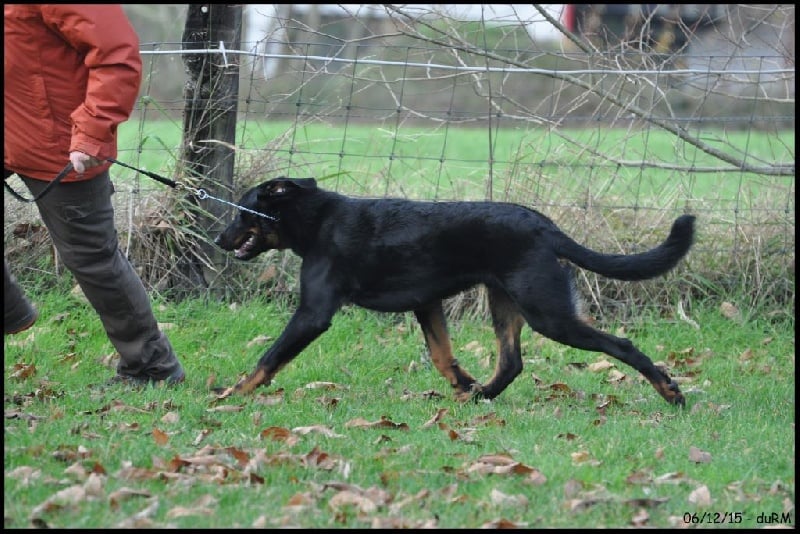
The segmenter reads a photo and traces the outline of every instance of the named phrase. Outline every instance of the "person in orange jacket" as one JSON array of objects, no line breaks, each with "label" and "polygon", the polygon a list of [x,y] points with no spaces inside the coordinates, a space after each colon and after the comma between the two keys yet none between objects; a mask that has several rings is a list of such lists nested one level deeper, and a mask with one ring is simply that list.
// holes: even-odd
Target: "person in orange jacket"
[{"label": "person in orange jacket", "polygon": [[[180,383],[186,376],[169,340],[159,328],[143,283],[119,247],[111,199],[114,189],[106,159],[117,157],[117,126],[129,118],[138,97],[142,68],[138,37],[120,4],[4,4],[4,176],[18,175],[36,198],[70,162],[74,169],[36,202],[41,217],[65,266],[69,269],[100,318],[108,337],[121,357],[113,381],[140,384],[161,382]],[[38,313],[11,272],[4,256],[4,334],[23,332],[35,323]]]}]

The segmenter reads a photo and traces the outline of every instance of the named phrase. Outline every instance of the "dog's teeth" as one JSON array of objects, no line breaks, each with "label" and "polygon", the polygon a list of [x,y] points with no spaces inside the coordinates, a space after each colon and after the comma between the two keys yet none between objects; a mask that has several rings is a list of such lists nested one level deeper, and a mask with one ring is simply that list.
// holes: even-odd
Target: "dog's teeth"
[{"label": "dog's teeth", "polygon": [[240,257],[244,255],[254,246],[255,242],[255,235],[250,235],[246,241],[235,251],[235,256]]}]

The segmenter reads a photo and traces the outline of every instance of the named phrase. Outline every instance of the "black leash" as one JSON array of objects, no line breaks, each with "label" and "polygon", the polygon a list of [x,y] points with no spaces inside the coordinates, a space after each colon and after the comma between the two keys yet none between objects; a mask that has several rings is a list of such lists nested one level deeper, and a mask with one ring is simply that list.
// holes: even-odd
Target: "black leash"
[{"label": "black leash", "polygon": [[278,218],[252,210],[220,198],[210,195],[203,189],[198,189],[190,188],[185,185],[155,173],[143,170],[138,168],[118,161],[112,158],[107,158],[107,161],[120,165],[145,175],[161,183],[177,189],[191,189],[193,194],[201,200],[210,199],[217,201],[240,210],[248,212],[261,217],[269,219],[278,222]]},{"label": "black leash", "polygon": [[12,175],[10,173],[4,181],[5,188],[17,199],[24,202],[35,202],[43,197],[56,185],[73,170],[73,166],[70,161],[55,178],[37,195],[33,198],[27,198],[18,193],[7,183],[6,179]]},{"label": "black leash", "polygon": [[[279,220],[275,217],[264,214],[210,195],[203,189],[198,189],[190,188],[180,183],[153,172],[147,171],[121,162],[113,158],[107,158],[106,161],[122,166],[147,176],[163,184],[175,189],[190,189],[200,200],[211,199],[241,210],[275,221]],[[17,199],[27,202],[33,202],[41,198],[66,176],[74,167],[69,163],[49,185],[38,195],[32,199],[26,199],[13,190],[6,181],[5,186]]]},{"label": "black leash", "polygon": [[164,177],[156,173],[151,172],[137,168],[133,166],[123,163],[115,159],[111,158],[107,158],[106,161],[117,164],[145,175],[155,180],[172,188],[178,188],[179,184],[171,179]]}]

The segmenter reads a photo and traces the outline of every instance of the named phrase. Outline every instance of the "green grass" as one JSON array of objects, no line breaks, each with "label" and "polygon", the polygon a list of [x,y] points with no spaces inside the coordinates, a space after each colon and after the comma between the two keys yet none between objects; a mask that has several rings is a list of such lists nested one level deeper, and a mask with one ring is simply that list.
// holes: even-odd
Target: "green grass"
[{"label": "green grass", "polygon": [[[724,167],[728,165],[658,129],[636,130],[614,129],[548,129],[441,127],[437,129],[387,125],[333,125],[318,123],[295,125],[289,122],[244,121],[239,124],[236,143],[238,150],[237,172],[245,175],[250,168],[258,169],[249,181],[256,182],[282,174],[327,178],[326,187],[360,195],[391,195],[425,199],[485,199],[490,178],[493,199],[543,203],[607,202],[663,209],[675,203],[721,202],[743,208],[753,197],[785,190],[787,178],[750,175],[733,170],[710,174],[617,165],[617,160],[631,162],[645,161],[689,167]],[[120,160],[160,172],[175,171],[182,124],[177,121],[131,121],[120,126]],[[794,161],[794,131],[769,132],[716,130],[699,133],[703,141],[716,149],[752,162],[787,163]],[[130,170],[118,168],[115,176],[123,180],[133,175]],[[254,162],[270,160],[265,172]]]},{"label": "green grass", "polygon": [[[672,317],[643,316],[623,333],[656,361],[665,362],[680,380],[688,402],[684,411],[667,405],[633,370],[613,361],[625,378],[614,382],[609,370],[593,371],[587,367],[604,356],[566,348],[524,331],[524,373],[494,402],[456,404],[448,387],[426,359],[421,334],[411,315],[381,315],[349,307],[335,317],[332,328],[278,374],[274,384],[249,396],[217,401],[208,384],[229,385],[243,372],[249,372],[267,345],[246,346],[260,336],[277,337],[292,312],[284,306],[256,301],[235,307],[195,300],[157,306],[157,314],[186,366],[188,382],[176,388],[92,388],[113,375],[107,361],[113,350],[92,310],[73,297],[54,291],[46,295],[34,294],[42,316],[33,330],[4,339],[4,527],[98,528],[119,526],[216,528],[293,526],[306,528],[403,527],[475,528],[490,524],[535,527],[629,527],[635,522],[654,527],[682,526],[685,517],[741,512],[741,523],[702,526],[758,527],[757,517],[788,510],[794,526],[795,444],[794,320],[755,315],[734,322],[720,314],[717,302],[688,311],[700,329]],[[450,325],[457,359],[482,381],[490,376],[494,340],[489,322],[460,320]],[[485,472],[493,467],[488,455],[505,455],[517,463],[515,473]],[[375,423],[383,418],[400,427],[360,428],[348,424],[361,419]],[[284,441],[260,435],[270,427],[284,428]],[[35,366],[30,377],[14,377],[20,364]],[[448,410],[437,424],[426,425],[440,409]],[[705,454],[697,462],[690,456],[693,446]],[[300,430],[314,425],[335,435]],[[330,381],[335,387],[308,387]],[[704,485],[712,501],[702,500]]]}]

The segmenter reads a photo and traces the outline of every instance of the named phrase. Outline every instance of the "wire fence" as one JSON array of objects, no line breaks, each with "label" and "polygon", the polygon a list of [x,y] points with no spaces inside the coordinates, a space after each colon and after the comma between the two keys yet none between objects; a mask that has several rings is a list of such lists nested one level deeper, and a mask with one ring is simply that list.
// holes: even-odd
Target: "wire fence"
[{"label": "wire fence", "polygon": [[[316,177],[323,187],[359,196],[394,196],[430,200],[483,199],[521,203],[547,213],[574,239],[603,252],[638,253],[662,240],[675,216],[687,212],[698,215],[698,240],[685,265],[661,281],[641,283],[635,292],[583,272],[579,283],[593,313],[622,315],[641,306],[663,305],[674,309],[676,301],[744,294],[753,306],[765,304],[793,311],[795,234],[794,70],[785,53],[750,49],[716,53],[668,54],[639,50],[563,50],[529,42],[509,28],[471,35],[496,42],[490,47],[451,25],[449,32],[429,33],[417,26],[394,35],[355,40],[315,39],[277,41],[271,35],[237,49],[220,46],[190,53],[209,55],[216,63],[233,67],[240,77],[234,191],[221,190],[219,184],[201,184],[216,196],[232,201],[247,187],[279,175]],[[120,129],[120,160],[180,179],[183,101],[181,42],[144,45],[145,81],[134,117]],[[161,185],[125,169],[114,168],[120,236],[150,289],[166,292],[173,262],[167,251],[182,243],[174,196]],[[226,257],[209,266],[210,285],[242,300],[256,288],[277,293],[295,292],[296,262],[286,255],[270,253],[246,266],[235,266]],[[6,196],[5,253],[28,251],[35,241],[36,212],[15,204]],[[231,276],[237,269],[251,274],[243,279]]]}]

